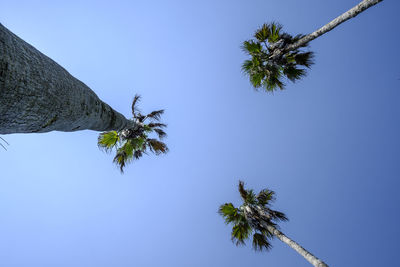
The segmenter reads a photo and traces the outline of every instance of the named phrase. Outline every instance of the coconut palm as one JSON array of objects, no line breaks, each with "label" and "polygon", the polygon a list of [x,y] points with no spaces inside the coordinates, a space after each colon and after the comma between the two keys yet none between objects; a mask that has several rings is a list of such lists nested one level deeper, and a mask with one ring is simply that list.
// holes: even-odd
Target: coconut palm
[{"label": "coconut palm", "polygon": [[55,131],[75,131],[87,129],[98,131],[120,130],[133,127],[135,122],[127,119],[104,102],[86,85],[69,74],[65,69],[24,41],[0,24],[0,134],[44,132]]},{"label": "coconut palm", "polygon": [[[133,121],[135,122],[134,127],[128,128],[118,131],[101,132],[98,139],[98,146],[108,152],[112,151],[114,149],[117,151],[113,161],[120,167],[122,173],[127,163],[135,159],[138,159],[149,151],[157,155],[168,152],[168,148],[165,143],[159,141],[164,138],[166,134],[163,129],[167,125],[159,122],[161,116],[164,112],[164,110],[157,110],[143,116],[139,111],[136,106],[140,99],[140,95],[135,95],[132,105],[132,109]],[[149,137],[151,133],[155,133],[158,138],[151,138]]]},{"label": "coconut palm", "polygon": [[284,89],[285,84],[283,80],[285,77],[289,80],[293,82],[300,79],[306,75],[306,68],[310,68],[313,62],[313,53],[309,51],[304,51],[303,48],[308,46],[309,42],[328,32],[347,20],[356,16],[370,7],[382,1],[383,0],[365,0],[314,32],[307,35],[299,35],[293,36],[282,31],[282,26],[277,23],[273,23],[265,24],[255,32],[253,39],[244,42],[242,48],[251,58],[243,63],[242,70],[249,78],[252,85],[255,89],[264,88],[264,90],[271,92],[278,89]]},{"label": "coconut palm", "polygon": [[287,221],[288,219],[284,213],[272,209],[271,205],[275,198],[275,192],[268,189],[263,189],[256,195],[253,190],[245,190],[243,181],[239,181],[238,189],[243,203],[238,209],[231,203],[226,203],[220,206],[218,212],[225,220],[226,224],[233,224],[231,235],[232,241],[237,245],[244,245],[246,240],[252,236],[252,246],[256,251],[269,250],[272,248],[271,241],[274,236],[291,247],[301,255],[314,266],[323,267],[328,267],[325,263],[313,255],[294,241],[282,233],[279,229],[278,223],[282,221]]}]

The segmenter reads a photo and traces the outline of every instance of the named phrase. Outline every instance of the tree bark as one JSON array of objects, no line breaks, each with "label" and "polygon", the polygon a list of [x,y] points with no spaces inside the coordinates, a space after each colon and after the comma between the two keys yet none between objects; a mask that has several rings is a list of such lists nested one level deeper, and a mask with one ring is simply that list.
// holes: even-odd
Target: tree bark
[{"label": "tree bark", "polygon": [[286,47],[284,52],[288,52],[299,48],[305,45],[311,41],[324,34],[330,31],[342,23],[356,16],[365,10],[377,4],[384,0],[364,0],[349,10],[314,32],[307,35],[302,38],[295,43]]},{"label": "tree bark", "polygon": [[308,251],[296,242],[291,239],[285,235],[280,231],[274,227],[270,225],[269,226],[266,222],[262,222],[263,226],[272,234],[289,246],[301,255],[309,262],[314,266],[317,267],[328,267],[328,265]]},{"label": "tree bark", "polygon": [[25,133],[57,131],[63,131],[67,132],[88,129],[98,131],[119,130],[135,126],[133,122],[114,110],[107,104],[101,101],[97,95],[85,84],[74,77],[58,64],[24,41],[0,24],[0,134]]}]

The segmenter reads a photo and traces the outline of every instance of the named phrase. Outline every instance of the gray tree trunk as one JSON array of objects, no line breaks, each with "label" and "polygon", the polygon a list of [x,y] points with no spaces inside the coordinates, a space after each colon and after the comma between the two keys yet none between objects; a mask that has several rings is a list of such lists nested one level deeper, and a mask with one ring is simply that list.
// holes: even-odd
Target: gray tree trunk
[{"label": "gray tree trunk", "polygon": [[134,122],[127,119],[121,114],[112,109],[109,105],[101,101],[95,93],[86,85],[71,75],[63,68],[55,62],[24,41],[0,24],[0,134],[25,133],[57,131],[63,131],[67,132],[88,129],[98,131],[118,130],[134,126]]},{"label": "gray tree trunk", "polygon": [[274,227],[264,222],[263,223],[262,222],[264,228],[265,227],[268,231],[297,252],[301,255],[309,262],[314,266],[317,267],[328,267],[328,265],[308,251],[296,242],[291,239],[285,235],[280,231]]},{"label": "gray tree trunk", "polygon": [[250,224],[256,228],[260,226],[266,230],[296,251],[315,267],[328,267],[328,265],[308,251],[300,245],[285,235],[267,222],[271,217],[268,212],[268,209],[264,208],[260,206],[256,205],[257,206],[243,206],[242,208],[244,212],[246,218]]},{"label": "gray tree trunk", "polygon": [[330,22],[319,29],[305,36],[293,44],[280,49],[275,49],[269,59],[274,60],[281,57],[284,54],[290,51],[295,50],[307,44],[311,41],[324,34],[330,31],[342,23],[356,16],[365,10],[384,0],[364,0],[351,9],[336,18]]},{"label": "gray tree trunk", "polygon": [[305,36],[293,44],[288,46],[285,50],[285,52],[291,51],[301,47],[320,36],[330,31],[342,23],[356,16],[365,10],[377,4],[384,0],[364,0],[355,6],[351,9],[339,16],[330,22],[319,29]]}]

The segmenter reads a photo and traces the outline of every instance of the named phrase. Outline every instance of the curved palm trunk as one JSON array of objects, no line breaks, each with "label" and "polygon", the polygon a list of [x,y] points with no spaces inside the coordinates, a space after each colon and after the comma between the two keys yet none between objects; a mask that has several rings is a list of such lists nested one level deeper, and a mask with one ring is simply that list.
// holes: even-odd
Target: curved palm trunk
[{"label": "curved palm trunk", "polygon": [[63,68],[55,62],[24,41],[0,24],[0,134],[23,133],[58,131],[74,131],[88,129],[98,131],[119,130],[128,126],[132,127],[134,123],[126,118],[121,114],[112,109],[109,105],[101,101],[95,93],[86,85],[71,75]]},{"label": "curved palm trunk", "polygon": [[356,16],[365,10],[384,0],[364,0],[351,9],[336,18],[327,24],[312,33],[305,36],[295,43],[286,47],[285,52],[291,51],[297,49],[301,47],[320,36],[330,31],[342,23]]},{"label": "curved palm trunk", "polygon": [[328,267],[328,265],[321,260],[319,259],[304,248],[296,242],[291,239],[278,230],[274,227],[264,222],[263,225],[267,230],[283,242],[299,253],[301,255],[309,262],[314,266],[319,267]]}]

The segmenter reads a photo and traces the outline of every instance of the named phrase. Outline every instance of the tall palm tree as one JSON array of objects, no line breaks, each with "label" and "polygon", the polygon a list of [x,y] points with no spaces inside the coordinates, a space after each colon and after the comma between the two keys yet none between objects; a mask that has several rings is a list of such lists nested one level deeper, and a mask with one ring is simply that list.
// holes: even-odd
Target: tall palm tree
[{"label": "tall palm tree", "polygon": [[257,251],[268,250],[272,248],[270,241],[274,237],[276,237],[296,251],[314,266],[323,267],[327,267],[328,265],[316,257],[294,241],[282,233],[279,229],[277,223],[289,220],[284,213],[271,209],[271,205],[275,198],[275,192],[268,189],[263,189],[256,195],[253,190],[245,190],[243,181],[239,181],[238,189],[243,203],[238,209],[231,203],[226,203],[220,206],[218,213],[225,219],[225,223],[233,225],[231,236],[233,242],[237,245],[244,245],[246,240],[252,235],[252,242],[253,248]]},{"label": "tall palm tree", "polygon": [[265,24],[255,32],[253,39],[244,42],[242,48],[251,58],[243,63],[242,67],[242,71],[249,76],[250,81],[255,89],[262,88],[267,91],[271,92],[278,89],[284,89],[284,83],[282,79],[285,77],[289,80],[293,82],[300,79],[307,74],[304,67],[308,68],[312,65],[313,53],[309,51],[302,51],[302,48],[307,47],[309,42],[330,31],[342,23],[356,16],[368,8],[374,6],[383,0],[364,0],[357,5],[314,32],[307,35],[299,35],[293,36],[282,31],[282,25],[275,23]]},{"label": "tall palm tree", "polygon": [[[138,159],[149,150],[157,155],[168,152],[168,148],[165,143],[159,141],[164,138],[166,134],[163,129],[167,125],[159,122],[161,116],[164,112],[164,110],[157,110],[143,116],[138,110],[136,106],[140,99],[140,95],[135,95],[132,105],[132,111],[133,119],[135,122],[135,126],[131,128],[126,128],[119,131],[111,131],[100,133],[98,140],[98,146],[108,152],[112,151],[113,148],[117,151],[113,161],[119,166],[122,173],[127,163],[135,159]],[[155,133],[159,140],[155,138],[149,138],[150,133]],[[148,119],[150,123],[146,123]]]},{"label": "tall palm tree", "polygon": [[65,69],[11,32],[0,23],[0,134],[44,132],[55,131],[74,131],[88,129],[98,131],[120,130],[133,127],[135,122],[127,119],[98,98],[96,94],[86,85],[69,74]]}]

